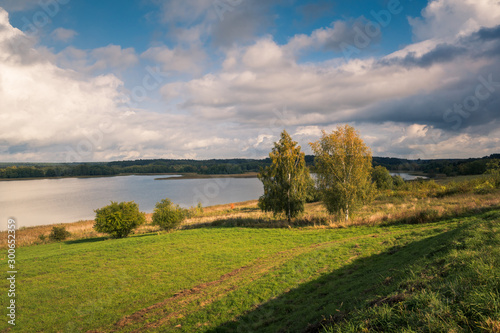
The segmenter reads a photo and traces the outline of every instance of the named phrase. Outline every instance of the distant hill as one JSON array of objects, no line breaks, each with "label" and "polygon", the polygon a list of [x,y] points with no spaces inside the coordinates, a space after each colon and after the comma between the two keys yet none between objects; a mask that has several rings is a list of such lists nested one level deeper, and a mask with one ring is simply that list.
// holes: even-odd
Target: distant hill
[{"label": "distant hill", "polygon": [[[235,159],[192,160],[188,159],[146,159],[106,162],[70,163],[0,163],[0,179],[19,178],[62,177],[91,176],[109,176],[123,174],[146,174],[179,173],[220,174],[240,174],[248,172],[256,172],[271,163],[270,158],[260,159]],[[486,171],[488,162],[494,159],[500,159],[500,153],[480,158],[458,159],[442,159],[414,160],[384,157],[373,157],[373,166],[383,166],[392,171],[405,171],[422,172],[432,176],[442,174],[449,176],[481,174]],[[314,155],[306,155],[305,158],[307,166],[314,167]]]}]

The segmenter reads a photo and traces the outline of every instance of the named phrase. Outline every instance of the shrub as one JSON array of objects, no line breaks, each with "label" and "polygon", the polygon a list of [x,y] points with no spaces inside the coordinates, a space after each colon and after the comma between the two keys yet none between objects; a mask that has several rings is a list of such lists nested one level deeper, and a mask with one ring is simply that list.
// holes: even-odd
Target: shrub
[{"label": "shrub", "polygon": [[488,181],[486,181],[474,187],[474,193],[479,194],[487,194],[493,192],[495,188],[495,186]]},{"label": "shrub", "polygon": [[[52,241],[62,241],[68,238],[71,234],[69,231],[67,231],[65,227],[60,227],[54,226],[51,231],[49,238]],[[41,241],[45,240],[45,236],[44,235],[42,240],[42,237],[39,237]]]},{"label": "shrub", "polygon": [[140,212],[138,205],[132,201],[130,202],[120,202],[122,203],[113,202],[109,205],[99,209],[95,210],[96,214],[94,229],[98,232],[106,233],[115,238],[120,238],[125,237],[130,234],[132,230],[144,223],[145,219],[144,213]]},{"label": "shrub", "polygon": [[372,171],[371,176],[373,181],[378,189],[384,190],[388,189],[392,189],[394,181],[388,170],[385,167],[381,166],[376,166]]},{"label": "shrub", "polygon": [[405,185],[405,181],[404,180],[401,176],[397,175],[393,176],[392,177],[393,183],[393,187],[399,188],[404,186]]},{"label": "shrub", "polygon": [[175,205],[167,198],[156,203],[154,212],[152,218],[152,224],[158,226],[163,230],[171,230],[177,228],[188,215],[188,211],[182,208],[178,205]]},{"label": "shrub", "polygon": [[497,188],[500,188],[500,160],[494,160],[487,164],[488,168],[486,172],[489,176],[489,180],[492,185]]},{"label": "shrub", "polygon": [[200,203],[199,201],[196,207],[192,206],[188,209],[185,209],[185,216],[186,218],[190,218],[201,215],[204,211],[201,201]]}]

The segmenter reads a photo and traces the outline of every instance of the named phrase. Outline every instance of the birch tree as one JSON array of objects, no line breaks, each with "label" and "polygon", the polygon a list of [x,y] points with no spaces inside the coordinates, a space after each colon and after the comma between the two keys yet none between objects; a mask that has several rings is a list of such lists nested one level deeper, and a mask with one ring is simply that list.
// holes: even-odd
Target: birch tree
[{"label": "birch tree", "polygon": [[310,175],[305,163],[305,156],[297,142],[292,141],[290,135],[284,130],[281,135],[281,139],[277,142],[269,155],[271,159],[272,164],[261,171],[258,176],[262,182],[264,187],[264,193],[259,199],[259,208],[264,211],[273,212],[275,216],[284,213],[287,217],[289,223],[292,218],[297,216],[304,211],[307,186]]},{"label": "birch tree", "polygon": [[323,131],[321,139],[315,142],[310,144],[315,156],[315,170],[317,174],[317,181],[318,187],[322,195],[323,202],[330,214],[339,214],[344,216],[347,222],[351,214],[361,205],[371,199],[373,191],[373,185],[371,182],[372,160],[371,152],[360,137],[358,132],[352,126],[346,125],[344,126],[339,126],[336,130],[329,134]]}]

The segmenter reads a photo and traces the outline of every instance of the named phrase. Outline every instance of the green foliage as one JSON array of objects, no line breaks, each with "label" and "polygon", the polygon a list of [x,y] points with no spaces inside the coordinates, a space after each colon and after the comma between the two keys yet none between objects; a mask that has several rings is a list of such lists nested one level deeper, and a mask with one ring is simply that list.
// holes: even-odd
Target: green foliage
[{"label": "green foliage", "polygon": [[[54,226],[51,231],[49,235],[49,239],[52,241],[62,241],[66,239],[71,236],[71,233],[63,226],[60,227]],[[43,241],[45,240],[45,236],[44,236],[42,240],[42,237],[38,237]]]},{"label": "green foliage", "polygon": [[388,170],[385,167],[381,166],[376,166],[372,171],[371,177],[377,188],[383,190],[392,189],[394,181]]},{"label": "green foliage", "polygon": [[495,190],[496,186],[495,176],[491,176],[491,173],[489,177],[479,178],[474,179],[465,181],[457,182],[453,181],[449,183],[437,190],[436,195],[438,197],[450,196],[451,195],[472,193],[481,194],[487,194],[492,192]]},{"label": "green foliage", "polygon": [[404,180],[401,176],[397,175],[393,176],[392,175],[393,187],[395,188],[399,188],[405,185],[405,181]]},{"label": "green foliage", "polygon": [[297,142],[292,141],[290,135],[284,130],[281,135],[281,139],[275,145],[272,151],[269,155],[271,159],[272,164],[261,171],[258,176],[262,182],[264,187],[264,193],[259,199],[259,208],[264,211],[273,212],[275,216],[284,213],[289,221],[304,211],[304,207],[310,175],[305,163],[305,156]]},{"label": "green foliage", "polygon": [[191,206],[190,208],[186,210],[186,218],[191,218],[201,214],[204,212],[204,209],[201,202],[198,202],[197,206],[195,207]]},{"label": "green foliage", "polygon": [[490,179],[490,183],[496,188],[500,188],[500,160],[496,159],[494,160],[493,160],[487,164],[487,169],[486,174],[488,174]]},{"label": "green foliage", "polygon": [[318,186],[322,194],[322,199],[328,211],[332,214],[343,214],[347,222],[349,215],[363,204],[371,200],[373,196],[373,185],[371,181],[372,163],[371,151],[365,144],[353,127],[345,125],[328,134],[324,130],[321,140],[310,144],[315,154],[315,164]]},{"label": "green foliage", "polygon": [[174,205],[168,198],[166,198],[157,203],[152,217],[152,224],[159,227],[163,230],[172,230],[178,227],[184,220],[188,214],[188,210],[182,208],[178,205]]},{"label": "green foliage", "polygon": [[115,238],[122,238],[128,235],[136,228],[145,222],[145,217],[144,213],[140,212],[138,205],[132,201],[130,202],[111,202],[111,204],[102,208],[95,210],[96,214],[94,229],[98,232],[106,233]]},{"label": "green foliage", "polygon": [[487,194],[492,192],[495,190],[495,186],[488,181],[486,181],[474,187],[474,193],[479,194]]},{"label": "green foliage", "polygon": [[307,181],[306,198],[306,202],[309,203],[317,202],[321,201],[321,194],[317,187],[316,186],[314,179],[310,176]]}]

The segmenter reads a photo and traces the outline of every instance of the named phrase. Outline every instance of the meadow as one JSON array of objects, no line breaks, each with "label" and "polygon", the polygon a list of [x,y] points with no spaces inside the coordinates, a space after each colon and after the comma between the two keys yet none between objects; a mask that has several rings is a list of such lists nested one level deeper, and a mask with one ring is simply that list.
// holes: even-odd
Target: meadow
[{"label": "meadow", "polygon": [[[349,224],[329,215],[319,203],[307,204],[305,215],[289,223],[258,211],[255,201],[204,208],[184,223],[181,229],[166,233],[147,223],[126,239],[110,239],[92,230],[92,220],[65,225],[72,235],[66,242],[48,242],[49,226],[22,229],[17,232],[21,243],[17,253],[17,315],[15,327],[0,321],[1,332],[471,332],[500,332],[500,238],[499,234],[500,208],[500,191],[469,191],[467,186],[451,183],[434,184],[427,182],[396,190],[381,191],[373,202],[363,207]],[[7,304],[7,294],[2,292],[2,303]],[[7,291],[7,282],[1,282],[0,286]]]}]

